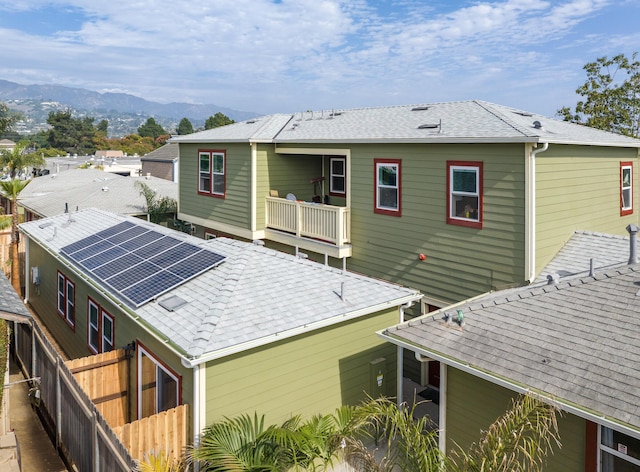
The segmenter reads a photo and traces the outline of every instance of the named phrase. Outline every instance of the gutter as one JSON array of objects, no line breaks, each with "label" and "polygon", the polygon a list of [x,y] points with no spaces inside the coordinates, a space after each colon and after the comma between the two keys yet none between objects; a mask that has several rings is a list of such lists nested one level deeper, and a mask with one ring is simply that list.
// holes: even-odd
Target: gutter
[{"label": "gutter", "polygon": [[420,299],[423,294],[415,293],[392,301],[386,302],[376,305],[329,318],[270,335],[255,339],[244,343],[238,344],[207,353],[190,359],[183,357],[182,362],[183,366],[187,368],[192,368],[197,365],[222,358],[251,349],[263,346],[322,328],[331,326],[338,323],[362,317],[372,313],[385,310],[391,307],[399,307],[411,303]]},{"label": "gutter", "polygon": [[525,278],[530,284],[535,279],[536,275],[536,155],[546,151],[549,146],[549,142],[542,142],[542,147],[533,148],[527,157],[525,169],[525,196],[526,200],[525,209]]},{"label": "gutter", "polygon": [[[387,329],[375,332],[379,337],[388,342],[413,351],[417,357],[424,356],[441,363],[513,391],[519,394],[531,394],[543,401],[564,411],[584,419],[615,430],[640,440],[640,430],[629,425],[611,419],[604,415],[599,414],[581,408],[575,404],[564,400],[558,399],[543,391],[529,386],[520,384],[460,361],[415,345],[388,334]],[[447,430],[446,425],[439,425],[440,429]]]}]

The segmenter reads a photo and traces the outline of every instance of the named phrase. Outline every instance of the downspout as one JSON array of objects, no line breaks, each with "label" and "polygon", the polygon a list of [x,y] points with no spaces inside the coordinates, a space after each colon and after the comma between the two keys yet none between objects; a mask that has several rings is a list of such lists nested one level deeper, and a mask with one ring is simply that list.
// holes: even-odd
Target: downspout
[{"label": "downspout", "polygon": [[[201,432],[199,415],[200,413],[200,394],[199,396],[200,385],[199,379],[200,367],[198,364],[193,367],[193,413],[192,411],[193,419],[193,444],[196,449],[199,445]],[[199,472],[199,465],[196,461],[194,468],[195,472]]]},{"label": "downspout", "polygon": [[25,271],[25,294],[24,303],[27,304],[29,299],[30,292],[29,287],[30,289],[30,274],[27,273],[27,269],[31,266],[29,265],[30,261],[29,242],[30,238],[26,234],[22,233],[22,235],[26,238],[25,243],[25,265],[24,263]]},{"label": "downspout", "polygon": [[257,143],[253,142],[250,143],[251,149],[251,208],[251,218],[250,229],[252,234],[254,234],[256,230],[257,206]]},{"label": "downspout", "polygon": [[549,142],[543,142],[541,147],[534,148],[531,152],[529,162],[525,170],[526,174],[525,179],[527,204],[525,208],[526,214],[525,229],[525,249],[526,253],[525,266],[526,280],[530,283],[535,279],[536,275],[536,158],[537,154],[546,151],[549,145]]}]

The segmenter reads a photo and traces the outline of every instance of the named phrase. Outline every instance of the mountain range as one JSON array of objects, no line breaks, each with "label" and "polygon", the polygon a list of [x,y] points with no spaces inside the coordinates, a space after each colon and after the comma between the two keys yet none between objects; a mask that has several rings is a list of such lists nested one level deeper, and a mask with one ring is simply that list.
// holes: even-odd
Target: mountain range
[{"label": "mountain range", "polygon": [[0,79],[0,101],[5,102],[11,110],[19,111],[25,118],[15,130],[26,134],[46,128],[46,119],[50,111],[71,110],[74,117],[89,116],[95,118],[96,123],[103,119],[109,121],[109,136],[121,136],[135,132],[140,125],[145,122],[148,117],[152,117],[167,130],[173,129],[182,118],[188,118],[195,128],[203,126],[205,120],[219,112],[236,121],[240,121],[256,117],[256,113],[240,111],[212,104],[169,103],[165,104],[146,100],[130,94],[122,93],[101,93],[85,89],[49,84],[44,85],[38,84],[25,85]]}]

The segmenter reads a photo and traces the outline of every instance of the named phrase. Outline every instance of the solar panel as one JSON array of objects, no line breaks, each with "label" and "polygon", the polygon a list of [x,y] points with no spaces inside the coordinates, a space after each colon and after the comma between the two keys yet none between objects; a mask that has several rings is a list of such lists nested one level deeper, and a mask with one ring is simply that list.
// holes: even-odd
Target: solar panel
[{"label": "solar panel", "polygon": [[215,253],[184,240],[173,237],[128,221],[113,226],[62,248],[61,252],[95,278],[117,293],[125,301],[137,307],[149,301],[224,261],[224,256]]}]

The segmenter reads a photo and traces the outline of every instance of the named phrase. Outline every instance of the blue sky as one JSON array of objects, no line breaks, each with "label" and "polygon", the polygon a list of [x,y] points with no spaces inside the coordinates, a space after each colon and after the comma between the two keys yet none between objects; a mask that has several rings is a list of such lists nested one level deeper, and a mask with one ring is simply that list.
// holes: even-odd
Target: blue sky
[{"label": "blue sky", "polygon": [[602,56],[640,52],[640,0],[498,0],[494,1],[342,0],[107,0],[0,0],[0,78],[24,84],[57,84],[105,92],[125,92],[159,102],[207,103],[255,113],[268,113],[426,103],[472,99],[484,100],[551,116],[563,105],[574,106],[578,99],[574,90],[585,81],[584,65]]}]

